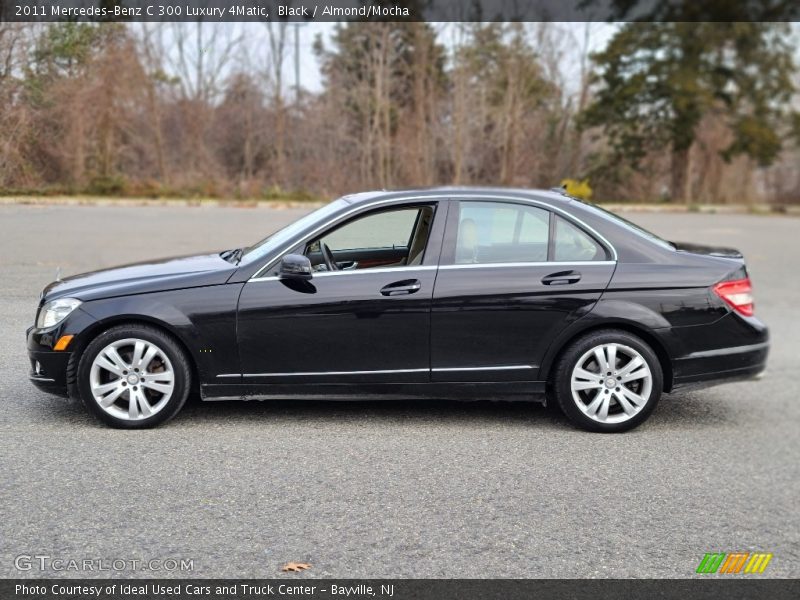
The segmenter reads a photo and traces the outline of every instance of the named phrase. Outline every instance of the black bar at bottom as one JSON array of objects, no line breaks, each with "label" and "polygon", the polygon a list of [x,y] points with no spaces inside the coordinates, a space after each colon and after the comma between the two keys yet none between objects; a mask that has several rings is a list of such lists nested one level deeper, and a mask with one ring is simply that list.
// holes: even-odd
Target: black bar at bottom
[{"label": "black bar at bottom", "polygon": [[32,600],[37,599],[60,600],[96,599],[103,600],[196,600],[201,599],[274,600],[399,600],[526,599],[615,600],[629,598],[677,600],[709,599],[744,600],[767,598],[771,600],[800,599],[800,579],[758,579],[753,576],[683,580],[430,580],[387,579],[365,580],[314,579],[299,576],[268,580],[230,579],[52,579],[0,580],[0,599],[5,600]]}]

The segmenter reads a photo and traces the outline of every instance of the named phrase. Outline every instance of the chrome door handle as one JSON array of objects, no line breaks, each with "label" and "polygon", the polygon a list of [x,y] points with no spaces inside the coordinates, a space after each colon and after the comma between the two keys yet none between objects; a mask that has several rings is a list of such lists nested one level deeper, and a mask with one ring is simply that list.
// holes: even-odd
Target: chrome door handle
[{"label": "chrome door handle", "polygon": [[380,289],[380,293],[385,296],[405,295],[417,292],[421,287],[421,282],[418,280],[403,280],[389,284]]},{"label": "chrome door handle", "polygon": [[581,274],[573,270],[568,271],[563,271],[550,274],[541,279],[542,284],[547,285],[565,285],[577,283],[581,278]]}]

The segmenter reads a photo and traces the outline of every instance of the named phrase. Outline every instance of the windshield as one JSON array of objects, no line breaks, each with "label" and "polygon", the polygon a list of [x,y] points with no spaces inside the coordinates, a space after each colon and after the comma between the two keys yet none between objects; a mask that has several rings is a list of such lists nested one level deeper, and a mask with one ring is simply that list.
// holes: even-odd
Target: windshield
[{"label": "windshield", "polygon": [[328,204],[319,209],[308,214],[253,245],[245,249],[239,264],[245,264],[262,258],[273,252],[278,250],[285,244],[289,242],[295,237],[318,222],[322,222],[348,204],[345,200],[338,199]]},{"label": "windshield", "polygon": [[675,246],[670,242],[645,229],[638,225],[622,217],[617,214],[602,208],[597,205],[587,203],[577,199],[572,200],[579,202],[588,209],[592,210],[601,217],[622,225],[631,230],[635,233],[670,250],[674,250]]}]

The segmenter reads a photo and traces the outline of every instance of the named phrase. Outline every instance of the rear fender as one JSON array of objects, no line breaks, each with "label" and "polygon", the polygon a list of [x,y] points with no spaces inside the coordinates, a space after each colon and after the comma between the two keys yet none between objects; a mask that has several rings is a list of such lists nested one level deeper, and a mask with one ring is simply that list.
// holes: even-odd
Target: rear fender
[{"label": "rear fender", "polygon": [[[601,298],[590,312],[567,327],[550,344],[542,362],[540,370],[540,379],[547,380],[556,359],[566,345],[582,334],[590,330],[618,327],[642,336],[651,344],[657,346],[654,350],[671,363],[671,358],[679,349],[674,346],[680,342],[671,334],[670,324],[662,315],[642,305],[622,300],[605,300]],[[665,373],[665,382],[669,388],[667,381],[667,373]]]}]

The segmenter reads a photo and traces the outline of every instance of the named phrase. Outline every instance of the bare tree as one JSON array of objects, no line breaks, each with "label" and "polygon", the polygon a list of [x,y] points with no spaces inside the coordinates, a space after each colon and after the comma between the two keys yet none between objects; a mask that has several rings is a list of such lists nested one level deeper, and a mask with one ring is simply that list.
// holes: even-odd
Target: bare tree
[{"label": "bare tree", "polygon": [[197,22],[171,23],[171,39],[165,56],[169,70],[176,75],[180,92],[181,112],[187,134],[187,142],[183,148],[189,158],[190,171],[207,173],[210,165],[214,162],[213,153],[206,145],[205,140],[213,115],[212,107],[222,91],[225,78],[242,38],[240,30],[225,23]]},{"label": "bare tree", "polygon": [[25,160],[21,153],[20,132],[27,131],[30,126],[31,117],[29,108],[14,100],[19,94],[21,70],[25,64],[26,51],[31,42],[33,25],[20,23],[0,23],[0,129],[3,133],[0,137],[0,186],[7,186],[13,170],[24,166]]},{"label": "bare tree", "polygon": [[[600,24],[591,22],[581,23],[580,29],[576,31],[573,26],[568,29],[572,47],[576,53],[578,89],[575,95],[576,99],[574,106],[574,114],[581,114],[588,105],[590,97],[591,72],[591,53],[594,49],[594,36]],[[569,155],[568,171],[569,177],[575,177],[583,170],[584,144],[584,130],[579,126],[571,127],[573,141]]]},{"label": "bare tree", "polygon": [[141,36],[140,49],[143,59],[143,67],[146,73],[145,87],[149,119],[149,125],[152,137],[159,177],[162,183],[169,185],[172,176],[167,166],[163,126],[162,95],[160,87],[168,81],[163,63],[163,40],[160,34],[163,28],[146,23],[141,26]]},{"label": "bare tree", "polygon": [[221,92],[225,75],[242,40],[242,36],[239,30],[224,23],[210,23],[199,21],[172,23],[172,51],[166,55],[172,69],[178,77],[183,98],[210,103],[215,101]]},{"label": "bare tree", "polygon": [[267,57],[269,84],[271,88],[271,98],[274,106],[275,116],[275,179],[279,186],[286,186],[286,137],[287,115],[286,104],[284,94],[284,68],[287,50],[287,31],[289,23],[285,21],[268,21],[265,25],[267,30],[269,45],[269,53]]},{"label": "bare tree", "polygon": [[[254,196],[274,193],[330,196],[366,188],[429,185],[444,183],[549,186],[563,177],[590,177],[596,198],[648,200],[666,196],[670,186],[670,148],[649,147],[638,168],[613,163],[614,141],[600,128],[581,130],[577,117],[599,91],[591,86],[592,54],[610,36],[609,24],[543,23],[516,24],[463,22],[438,25],[402,22],[351,23],[334,26],[329,49],[316,48],[322,72],[321,91],[306,91],[296,102],[289,99],[288,65],[292,56],[291,23],[275,21],[269,24],[189,23],[165,24],[80,23],[0,24],[0,190],[52,188],[76,192]],[[779,133],[786,138],[779,159],[766,168],[745,157],[725,159],[723,150],[730,145],[730,112],[720,103],[701,120],[688,161],[693,165],[687,185],[693,201],[800,200],[800,120],[787,119]],[[800,98],[796,94],[786,107],[800,113]],[[789,141],[792,127],[797,127],[797,142]]]}]

